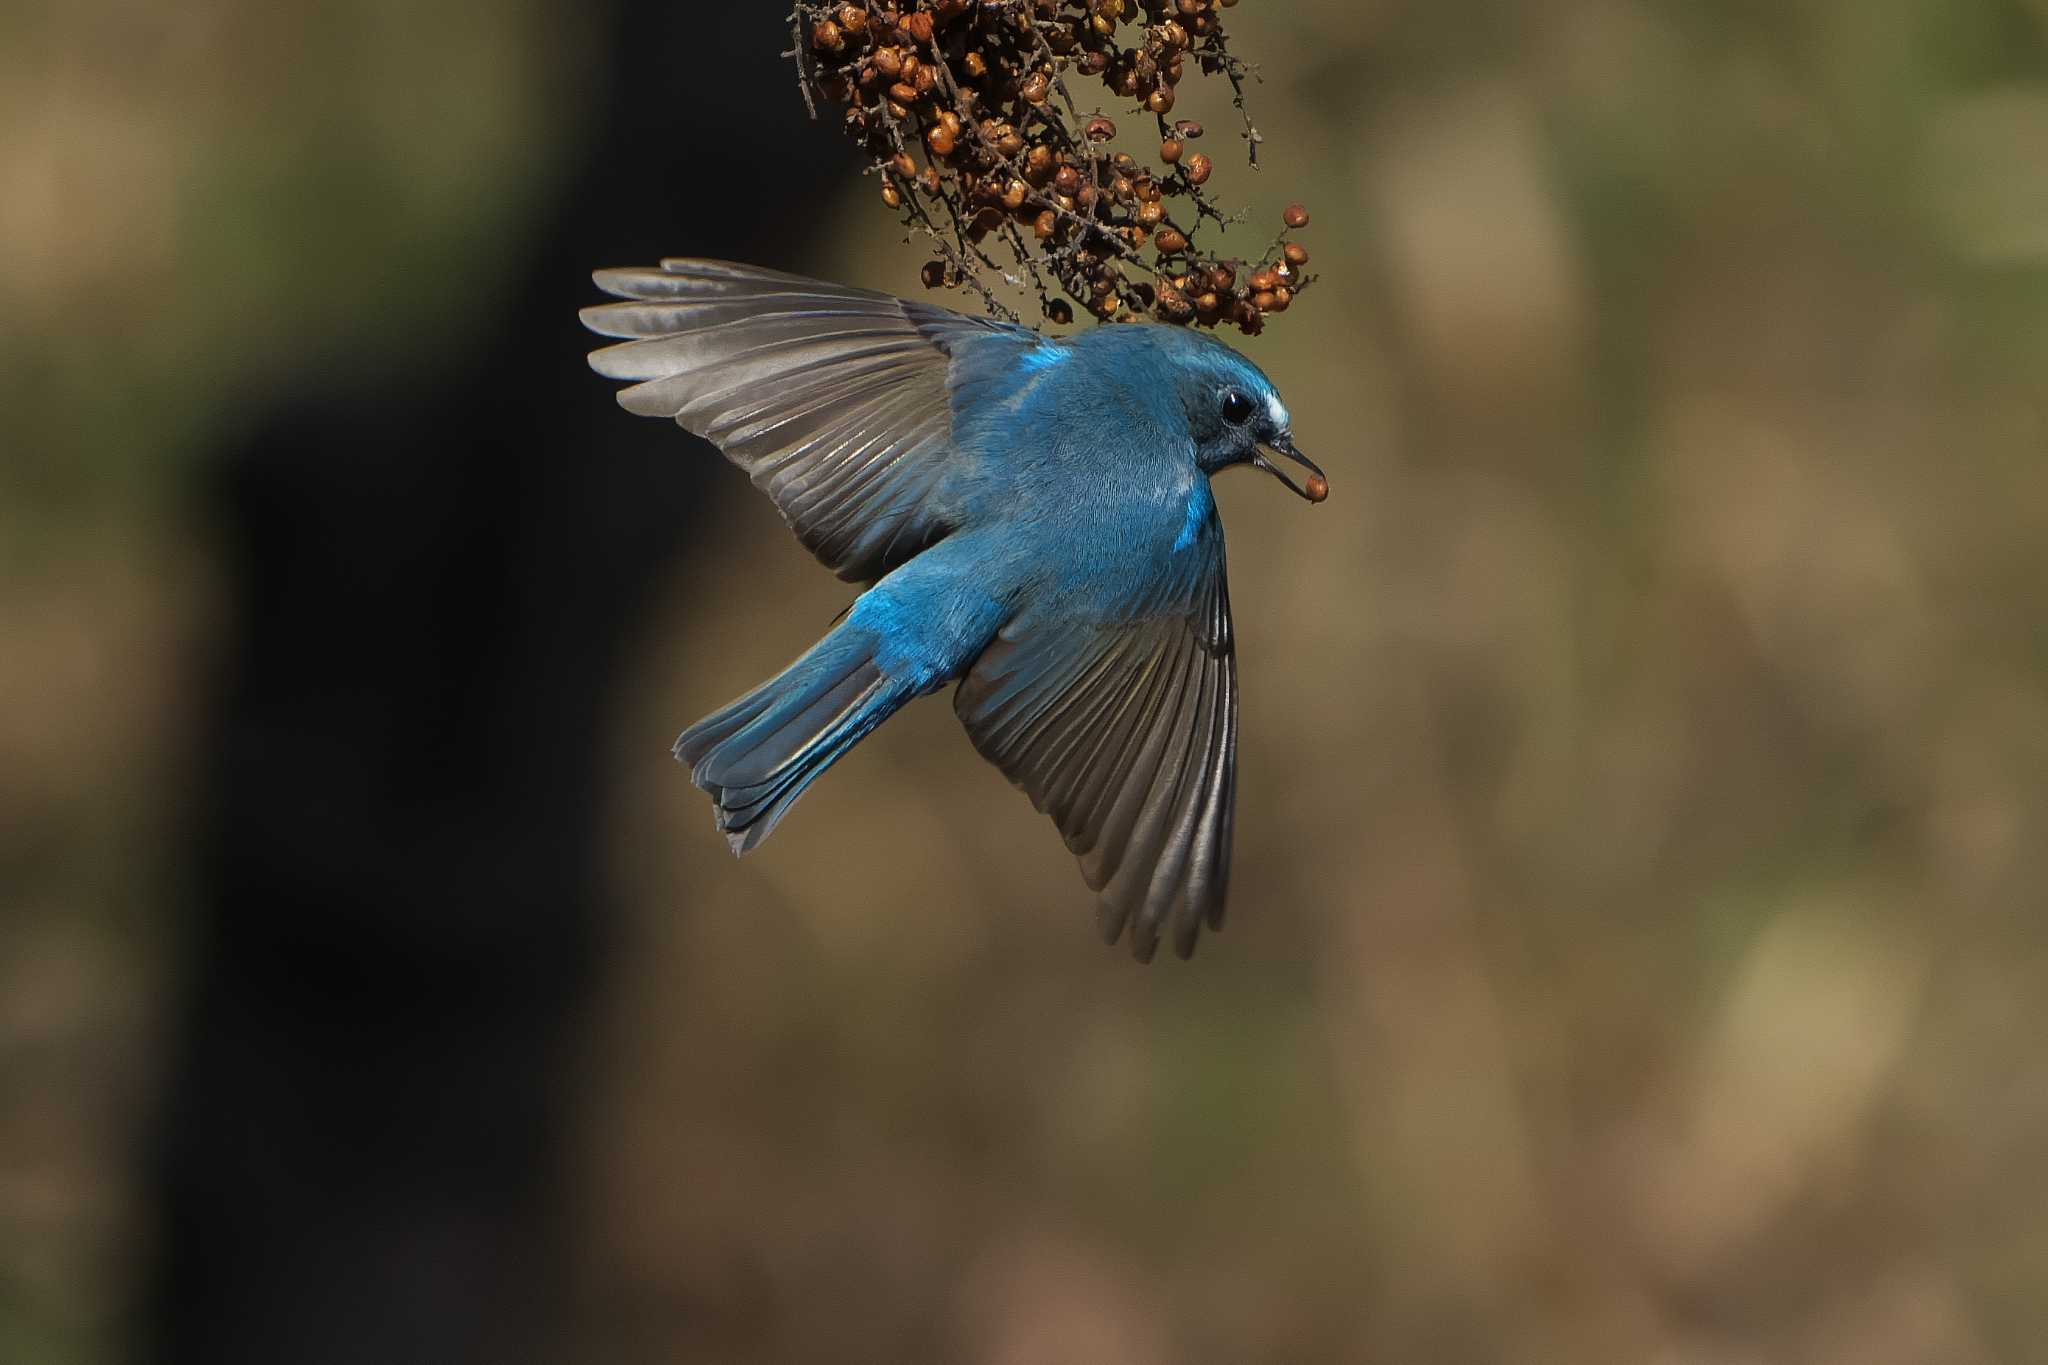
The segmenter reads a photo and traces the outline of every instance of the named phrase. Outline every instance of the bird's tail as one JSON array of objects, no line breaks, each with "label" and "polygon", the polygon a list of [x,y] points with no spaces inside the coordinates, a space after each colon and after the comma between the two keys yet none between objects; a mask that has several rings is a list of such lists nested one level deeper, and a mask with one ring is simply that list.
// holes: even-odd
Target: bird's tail
[{"label": "bird's tail", "polygon": [[873,660],[874,635],[842,624],[778,676],[684,731],[675,744],[675,757],[690,766],[692,780],[714,798],[718,828],[726,834],[734,854],[744,854],[766,839],[797,799],[821,773],[913,696],[916,689],[888,677]]}]

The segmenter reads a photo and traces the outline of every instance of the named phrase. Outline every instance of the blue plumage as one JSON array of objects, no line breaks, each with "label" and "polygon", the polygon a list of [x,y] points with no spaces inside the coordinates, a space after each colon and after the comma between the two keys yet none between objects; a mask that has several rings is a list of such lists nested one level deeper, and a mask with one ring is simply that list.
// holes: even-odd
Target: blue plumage
[{"label": "blue plumage", "polygon": [[[621,342],[592,353],[598,372],[633,384],[619,396],[630,412],[666,416],[714,442],[773,499],[805,544],[844,578],[869,585],[837,627],[781,674],[683,733],[676,746],[737,853],[757,846],[826,767],[910,700],[958,681],[954,706],[975,745],[1053,817],[1101,898],[1102,932],[1148,960],[1168,930],[1182,956],[1223,916],[1233,803],[1237,700],[1222,534],[1207,477],[1249,462],[1319,501],[1328,485],[1293,445],[1287,411],[1264,373],[1223,343],[1182,328],[1106,326],[1063,340],[915,302],[722,262],[672,259],[658,269],[599,271],[596,282],[623,301],[584,309],[586,325]],[[1312,471],[1305,490],[1288,480],[1263,452],[1277,451]]]}]

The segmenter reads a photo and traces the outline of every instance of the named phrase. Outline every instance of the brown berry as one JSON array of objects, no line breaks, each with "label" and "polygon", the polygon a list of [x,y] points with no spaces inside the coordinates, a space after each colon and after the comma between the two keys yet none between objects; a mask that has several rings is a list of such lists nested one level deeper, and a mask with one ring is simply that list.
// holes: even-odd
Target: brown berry
[{"label": "brown berry", "polygon": [[1297,267],[1307,264],[1309,258],[1309,254],[1306,249],[1295,243],[1289,242],[1283,246],[1283,254],[1286,260],[1291,265]]},{"label": "brown berry", "polygon": [[1297,229],[1306,227],[1310,220],[1309,212],[1303,205],[1296,203],[1287,207],[1283,215],[1283,220],[1288,228]]},{"label": "brown berry", "polygon": [[1180,139],[1168,137],[1162,141],[1160,149],[1160,160],[1169,165],[1177,163],[1182,157],[1184,145]]},{"label": "brown berry", "polygon": [[939,156],[950,156],[956,148],[956,135],[943,124],[932,126],[927,132],[926,139],[933,153]]},{"label": "brown berry", "polygon": [[831,20],[826,20],[816,25],[812,34],[812,45],[822,51],[835,52],[843,50],[845,43],[844,35],[839,25]]},{"label": "brown berry", "polygon": [[1156,245],[1162,254],[1176,254],[1187,249],[1188,241],[1183,233],[1171,227],[1164,227],[1159,230],[1154,239]]},{"label": "brown berry", "polygon": [[930,14],[919,11],[906,16],[902,21],[901,28],[908,38],[920,44],[929,44],[933,36],[933,23]]},{"label": "brown berry", "polygon": [[1116,126],[1108,117],[1096,116],[1088,120],[1084,128],[1084,135],[1089,141],[1104,142],[1113,139],[1116,135]]},{"label": "brown berry", "polygon": [[1203,184],[1209,179],[1212,168],[1211,159],[1204,153],[1196,152],[1186,157],[1183,163],[1183,168],[1191,184],[1199,186]]},{"label": "brown berry", "polygon": [[1055,299],[1048,303],[1045,310],[1047,318],[1055,324],[1064,325],[1072,323],[1073,315],[1070,305],[1064,300]]},{"label": "brown berry", "polygon": [[921,268],[920,277],[923,284],[928,288],[938,288],[945,282],[946,268],[944,262],[936,258],[926,262]]},{"label": "brown berry", "polygon": [[1181,120],[1175,124],[1176,135],[1181,139],[1190,141],[1203,137],[1204,128],[1198,121],[1190,120]]}]

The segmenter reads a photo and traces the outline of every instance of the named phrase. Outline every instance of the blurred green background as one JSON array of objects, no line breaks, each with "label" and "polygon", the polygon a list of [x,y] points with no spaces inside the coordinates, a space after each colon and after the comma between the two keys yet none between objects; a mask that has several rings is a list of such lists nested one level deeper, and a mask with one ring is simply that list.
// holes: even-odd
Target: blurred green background
[{"label": "blurred green background", "polygon": [[[568,1359],[1069,1361],[2048,1362],[2048,459],[2048,4],[2041,0],[1248,0],[1230,14],[1236,49],[1262,67],[1263,172],[1242,168],[1226,99],[1187,88],[1252,253],[1286,201],[1306,200],[1318,287],[1246,349],[1278,380],[1334,493],[1312,512],[1256,477],[1223,479],[1245,700],[1232,922],[1194,961],[1141,968],[1093,943],[1089,899],[1054,832],[971,751],[942,703],[914,707],[837,768],[760,855],[733,862],[666,747],[677,729],[777,669],[847,601],[739,477],[644,625],[608,756],[611,884],[630,912],[581,1068],[570,1189]],[[222,600],[221,570],[188,506],[205,451],[286,373],[391,370],[486,323],[495,256],[527,232],[592,69],[576,9],[528,0],[197,0],[176,4],[0,5],[0,1148],[0,1359],[108,1360],[152,1234],[136,1163],[183,969],[181,825]],[[815,192],[811,273],[914,293],[920,254],[854,174]],[[739,557],[767,587],[748,600],[708,591],[703,565]]]}]

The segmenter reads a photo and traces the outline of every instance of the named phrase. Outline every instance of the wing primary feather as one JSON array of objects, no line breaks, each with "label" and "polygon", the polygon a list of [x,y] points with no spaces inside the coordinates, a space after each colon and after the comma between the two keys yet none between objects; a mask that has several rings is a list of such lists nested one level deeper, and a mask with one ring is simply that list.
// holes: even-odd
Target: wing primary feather
[{"label": "wing primary feather", "polygon": [[1106,886],[1124,865],[1157,777],[1164,771],[1185,694],[1185,651],[1192,638],[1183,632],[1175,643],[1174,658],[1166,671],[1168,685],[1162,689],[1161,702],[1138,737],[1139,745],[1128,768],[1126,781],[1112,802],[1095,847],[1096,874]]},{"label": "wing primary feather", "polygon": [[659,266],[595,271],[594,282],[615,300],[582,310],[585,325],[614,342],[592,353],[593,368],[626,383],[618,398],[630,412],[671,418],[715,444],[768,494],[806,546],[844,579],[873,582],[952,530],[949,488],[964,464],[952,430],[952,375],[955,357],[976,346],[975,373],[1001,373],[1000,348],[1024,349],[1041,343],[1029,329],[975,319],[880,294],[726,262],[670,258]]},{"label": "wing primary feather", "polygon": [[1129,934],[1131,952],[1148,961],[1166,937],[1183,957],[1192,952],[1202,926],[1219,924],[1228,880],[1238,696],[1219,534],[1212,521],[1201,536],[1207,555],[1164,579],[1135,584],[1120,609],[1076,619],[1068,602],[1017,616],[979,660],[956,693],[956,706],[976,745],[1053,817],[1098,899],[1098,928],[1111,943]]},{"label": "wing primary feather", "polygon": [[1184,902],[1192,887],[1188,874],[1202,815],[1201,798],[1214,757],[1215,719],[1219,680],[1214,669],[1198,663],[1195,669],[1198,688],[1193,727],[1186,731],[1186,750],[1170,801],[1161,809],[1168,818],[1158,863],[1152,874],[1140,923],[1145,933],[1156,941],[1177,905],[1184,907],[1174,920],[1185,920]]},{"label": "wing primary feather", "polygon": [[1206,687],[1205,670],[1192,666],[1191,659],[1182,668],[1171,717],[1163,727],[1158,764],[1138,803],[1119,867],[1122,876],[1112,883],[1116,895],[1130,904],[1137,913],[1131,929],[1133,951],[1149,958],[1158,945],[1162,894],[1169,895],[1178,876],[1177,847],[1178,810],[1187,776],[1202,694]]},{"label": "wing primary feather", "polygon": [[1233,756],[1231,728],[1234,719],[1234,662],[1225,657],[1217,666],[1218,693],[1212,711],[1208,761],[1197,796],[1197,822],[1191,837],[1184,897],[1175,919],[1175,947],[1182,957],[1191,956],[1202,923],[1209,917],[1211,904],[1220,903],[1223,888],[1216,880],[1218,845],[1227,840],[1229,814],[1223,803]]},{"label": "wing primary feather", "polygon": [[1130,702],[1117,712],[1088,758],[1077,765],[1084,778],[1076,793],[1067,839],[1069,849],[1081,857],[1084,876],[1091,888],[1100,892],[1111,872],[1102,870],[1104,835],[1118,795],[1133,782],[1135,765],[1167,691],[1168,669],[1155,654],[1142,658],[1133,677]]}]

